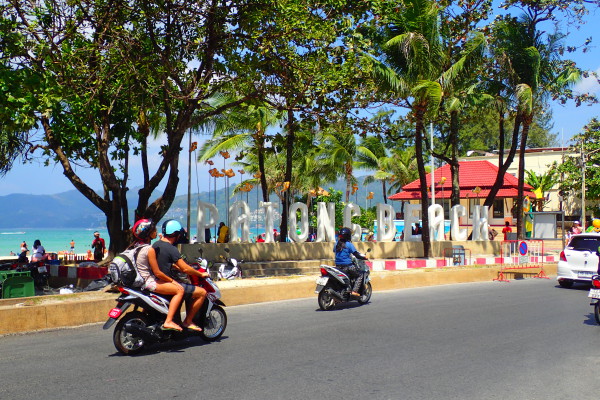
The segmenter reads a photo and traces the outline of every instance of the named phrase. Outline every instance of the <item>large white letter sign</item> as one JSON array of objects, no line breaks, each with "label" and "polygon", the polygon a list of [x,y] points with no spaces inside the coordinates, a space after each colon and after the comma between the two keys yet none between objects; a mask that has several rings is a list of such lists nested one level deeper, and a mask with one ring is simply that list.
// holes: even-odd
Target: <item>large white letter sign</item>
[{"label": "large white letter sign", "polygon": [[331,203],[318,202],[317,213],[317,235],[316,242],[331,241],[335,241],[336,238],[335,233],[335,203],[331,202]]},{"label": "large white letter sign", "polygon": [[273,227],[274,222],[273,213],[273,208],[271,202],[262,202],[262,200],[259,204],[259,208],[260,207],[264,209],[265,237],[265,242],[274,242]]},{"label": "large white letter sign", "polygon": [[431,241],[445,241],[444,232],[444,211],[442,206],[438,204],[434,204],[428,207],[429,225],[429,229]]},{"label": "large white letter sign", "polygon": [[[249,217],[250,211],[248,205],[243,201],[237,201],[229,207],[230,222],[231,225],[229,230],[231,242],[236,242],[240,241],[245,242],[249,242]],[[238,231],[241,227],[241,239],[238,235]]]},{"label": "large white letter sign", "polygon": [[392,241],[395,235],[395,228],[393,220],[394,214],[394,210],[391,205],[387,204],[377,203],[377,241],[382,242],[388,242]]},{"label": "large white letter sign", "polygon": [[488,219],[487,219],[489,207],[484,205],[483,207],[475,204],[472,217],[473,230],[472,231],[472,240],[482,240],[486,241],[489,240],[488,235]]},{"label": "large white letter sign", "polygon": [[352,223],[352,216],[361,216],[360,206],[350,203],[345,206],[343,214],[344,227],[350,228],[352,232],[352,241],[360,241],[362,237],[362,229],[360,225]]},{"label": "large white letter sign", "polygon": [[[404,209],[404,241],[422,241],[421,237],[416,237],[412,235],[412,224],[419,222],[419,215],[421,211],[421,204],[405,204]],[[417,216],[414,214],[417,213]]]},{"label": "large white letter sign", "polygon": [[468,237],[468,229],[460,229],[460,223],[459,218],[466,215],[466,208],[461,205],[454,205],[451,209],[450,213],[451,225],[451,237],[453,241],[466,241]]},{"label": "large white letter sign", "polygon": [[[289,227],[289,238],[295,242],[304,242],[307,240],[309,232],[308,217],[308,209],[307,205],[303,203],[299,202],[292,204],[289,210],[289,217],[288,221]],[[300,223],[298,227],[297,220],[297,213],[298,209],[300,212]],[[299,229],[300,230],[300,234],[296,231]]]},{"label": "large white letter sign", "polygon": [[218,221],[219,217],[218,209],[213,204],[199,201],[197,203],[198,214],[197,212],[197,241],[201,243],[205,243],[205,229],[213,227],[216,225],[216,221]]}]

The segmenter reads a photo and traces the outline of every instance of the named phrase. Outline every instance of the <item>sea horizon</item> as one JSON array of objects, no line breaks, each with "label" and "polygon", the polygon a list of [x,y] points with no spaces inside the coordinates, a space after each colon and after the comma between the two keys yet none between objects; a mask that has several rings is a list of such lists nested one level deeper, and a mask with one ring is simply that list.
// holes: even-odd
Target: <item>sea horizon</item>
[{"label": "sea horizon", "polygon": [[[105,239],[107,248],[109,244],[108,230],[104,227],[92,228],[85,228],[0,228],[0,257],[10,257],[12,252],[18,255],[20,250],[21,243],[25,241],[30,251],[29,258],[33,251],[33,244],[35,240],[39,240],[47,253],[56,253],[64,251],[70,251],[70,243],[73,239],[75,243],[74,253],[79,254],[85,254],[88,250],[92,250],[91,245],[93,239],[93,232],[98,231],[101,237]],[[264,232],[264,228],[256,228],[252,227],[250,230],[250,237],[253,241],[257,235]],[[191,237],[197,236],[195,226],[191,231]],[[210,230],[214,240],[215,230],[214,228]]]}]

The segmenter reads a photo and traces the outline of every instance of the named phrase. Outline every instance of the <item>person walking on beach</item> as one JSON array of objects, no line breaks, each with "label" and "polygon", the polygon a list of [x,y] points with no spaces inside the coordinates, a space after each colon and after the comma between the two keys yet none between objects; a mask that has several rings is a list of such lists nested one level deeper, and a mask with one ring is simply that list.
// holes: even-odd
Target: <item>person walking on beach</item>
[{"label": "person walking on beach", "polygon": [[104,257],[105,246],[105,242],[103,238],[100,238],[100,235],[98,231],[94,232],[94,239],[91,246],[94,250],[94,261],[97,262],[101,262]]},{"label": "person walking on beach", "polygon": [[75,245],[75,243],[73,239],[72,239],[70,243],[70,253],[73,254],[75,253],[74,249]]}]

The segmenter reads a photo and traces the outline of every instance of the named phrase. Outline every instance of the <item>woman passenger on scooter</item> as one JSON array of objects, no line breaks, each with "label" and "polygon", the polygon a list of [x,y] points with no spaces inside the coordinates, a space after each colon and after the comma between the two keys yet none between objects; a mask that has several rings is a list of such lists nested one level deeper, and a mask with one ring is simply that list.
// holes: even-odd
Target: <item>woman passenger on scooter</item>
[{"label": "woman passenger on scooter", "polygon": [[164,274],[156,267],[156,273],[149,263],[149,253],[151,250],[150,242],[157,237],[157,231],[153,222],[148,219],[140,219],[133,226],[132,231],[135,241],[131,247],[147,245],[139,251],[136,260],[136,266],[140,275],[145,281],[142,288],[159,294],[168,295],[172,295],[167,316],[161,328],[164,330],[169,330],[182,331],[182,328],[172,320],[180,308],[184,295],[184,289],[180,284]]},{"label": "woman passenger on scooter", "polygon": [[338,240],[334,248],[335,256],[335,263],[337,268],[348,275],[351,279],[355,279],[354,286],[351,293],[352,296],[360,297],[358,291],[362,283],[363,275],[361,271],[358,271],[352,261],[351,255],[354,255],[358,259],[365,260],[368,258],[356,250],[355,246],[351,243],[352,233],[348,227],[344,227],[339,231]]},{"label": "woman passenger on scooter", "polygon": [[[175,220],[166,220],[162,226],[162,236],[160,240],[154,243],[148,253],[148,259],[153,272],[158,277],[162,279],[168,279],[175,283],[172,277],[172,267],[188,275],[194,275],[204,278],[208,278],[210,274],[203,272],[197,271],[186,263],[182,258],[181,254],[175,246],[184,235],[185,237],[185,231],[180,223]],[[183,327],[189,330],[198,331],[198,332],[203,330],[193,323],[193,319],[200,309],[206,297],[206,290],[200,287],[185,283],[176,283],[183,288],[185,295],[191,297],[191,302],[186,301],[186,316],[182,323]]]}]

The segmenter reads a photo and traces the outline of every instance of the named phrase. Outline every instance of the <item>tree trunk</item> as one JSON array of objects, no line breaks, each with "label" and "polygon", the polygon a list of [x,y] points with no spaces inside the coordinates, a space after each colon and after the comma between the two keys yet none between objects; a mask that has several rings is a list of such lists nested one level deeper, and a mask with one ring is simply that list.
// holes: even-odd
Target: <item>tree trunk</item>
[{"label": "tree trunk", "polygon": [[531,115],[523,117],[523,127],[521,135],[518,174],[518,178],[517,211],[517,239],[524,239],[524,215],[523,210],[524,190],[525,168],[525,153],[529,129],[532,118]]},{"label": "tree trunk", "polygon": [[458,116],[458,112],[454,111],[449,115],[451,116],[450,127],[450,135],[449,139],[451,150],[451,159],[449,163],[450,164],[452,185],[451,202],[452,206],[460,204],[460,190],[459,175],[458,146],[458,135],[459,131]]},{"label": "tree trunk", "polygon": [[387,194],[386,181],[384,180],[382,180],[382,187],[384,203],[387,204],[388,202]]},{"label": "tree trunk", "polygon": [[430,255],[430,240],[429,231],[428,210],[429,202],[425,166],[423,156],[423,139],[422,135],[424,128],[423,124],[425,111],[425,107],[417,107],[415,111],[416,117],[415,144],[416,157],[420,184],[422,228],[422,238],[424,255],[427,259]]},{"label": "tree trunk", "polygon": [[285,182],[290,182],[290,186],[284,193],[282,203],[283,207],[281,215],[280,234],[280,242],[287,242],[288,230],[288,217],[290,201],[290,194],[292,190],[291,183],[292,179],[293,155],[295,136],[295,130],[294,113],[288,103],[287,133],[286,144],[286,159]]},{"label": "tree trunk", "polygon": [[519,131],[521,126],[522,118],[521,114],[517,114],[513,131],[511,147],[508,155],[503,163],[499,165],[498,173],[495,181],[483,205],[489,207],[493,206],[494,200],[499,190],[503,184],[504,176],[512,163],[515,155],[518,143]]},{"label": "tree trunk", "polygon": [[264,136],[264,134],[257,135],[257,143],[258,147],[257,151],[258,159],[258,166],[260,174],[260,186],[261,186],[263,202],[268,202],[269,197],[268,193],[268,189],[265,170],[264,142]]}]

